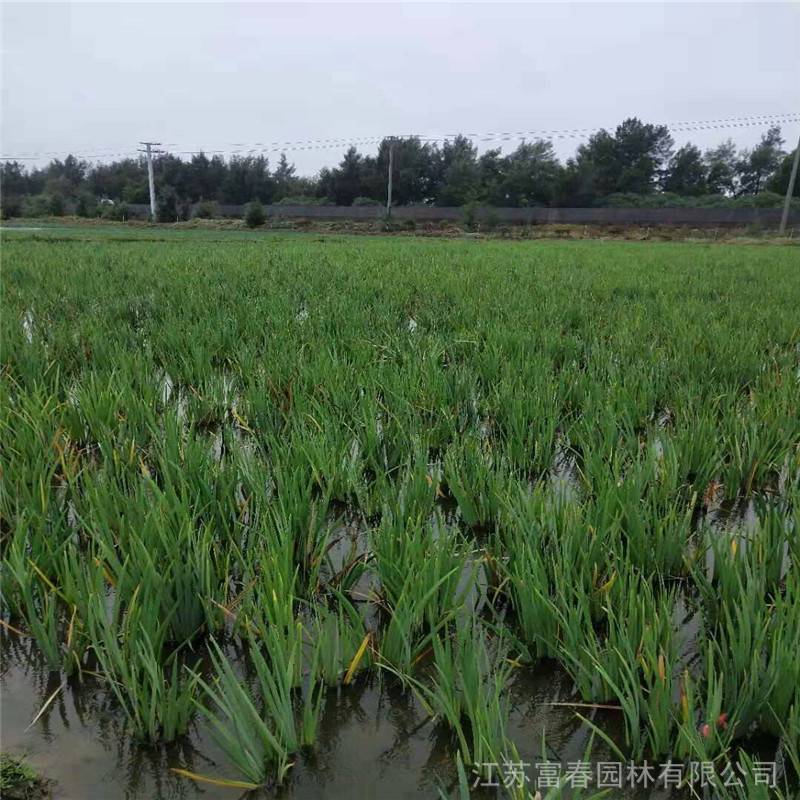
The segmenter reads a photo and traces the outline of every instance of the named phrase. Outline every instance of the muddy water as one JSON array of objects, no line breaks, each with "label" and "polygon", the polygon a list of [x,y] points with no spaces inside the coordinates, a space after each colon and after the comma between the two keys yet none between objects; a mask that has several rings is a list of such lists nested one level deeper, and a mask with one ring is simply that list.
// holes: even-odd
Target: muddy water
[{"label": "muddy water", "polygon": [[[169,768],[178,767],[217,777],[238,778],[201,723],[197,723],[185,739],[168,747],[139,746],[126,735],[122,713],[114,708],[101,684],[88,677],[82,684],[71,680],[33,727],[27,726],[62,680],[61,675],[44,670],[32,646],[4,637],[1,678],[3,749],[27,757],[36,769],[55,782],[54,798],[113,800],[159,800],[239,797],[240,790],[198,784],[174,775]],[[455,776],[452,764],[453,741],[427,718],[424,709],[412,694],[374,678],[343,689],[329,691],[316,745],[311,753],[298,755],[286,786],[252,796],[312,800],[319,798],[406,798],[437,797],[439,788],[455,789]],[[589,734],[572,709],[550,704],[573,699],[570,678],[550,664],[536,669],[519,669],[511,690],[512,709],[509,732],[518,747],[520,760],[532,763],[541,758],[543,736],[549,760],[582,760]],[[593,719],[612,735],[618,727],[612,711]],[[669,797],[665,794],[630,792],[627,797]],[[593,759],[614,758],[595,745]],[[535,771],[525,769],[535,782]],[[479,794],[493,797],[490,789]]]},{"label": "muddy water", "polygon": [[[2,749],[27,758],[36,770],[55,782],[54,797],[72,800],[158,800],[241,797],[241,790],[198,784],[171,773],[173,767],[221,778],[241,779],[211,738],[207,725],[197,720],[187,736],[170,746],[155,747],[139,745],[127,734],[124,717],[101,682],[90,676],[68,682],[33,726],[31,722],[64,678],[45,669],[32,641],[4,632],[0,633],[0,689],[2,700]],[[328,692],[316,744],[311,752],[298,754],[285,787],[261,791],[253,797],[298,800],[369,798],[437,798],[441,786],[449,796],[456,796],[456,778],[452,756],[457,747],[446,732],[433,724],[413,693],[403,691],[395,682],[373,676]],[[508,732],[518,749],[518,760],[531,765],[544,758],[563,763],[584,760],[591,729],[575,715],[580,712],[620,743],[623,733],[618,712],[569,706],[577,700],[570,677],[551,662],[517,669],[509,692],[511,711]],[[363,521],[351,517],[336,531],[330,554],[334,572],[367,552],[368,539]],[[681,598],[675,613],[681,653],[687,659],[696,647],[697,619]],[[653,789],[612,791],[615,798],[677,800],[688,795]],[[593,762],[618,760],[603,742],[595,741],[591,757]],[[754,746],[763,760],[774,760],[774,741]],[[372,589],[366,574],[359,588],[366,597]],[[535,791],[536,770],[530,765],[525,770]],[[484,789],[476,797],[495,797],[493,790]]]}]

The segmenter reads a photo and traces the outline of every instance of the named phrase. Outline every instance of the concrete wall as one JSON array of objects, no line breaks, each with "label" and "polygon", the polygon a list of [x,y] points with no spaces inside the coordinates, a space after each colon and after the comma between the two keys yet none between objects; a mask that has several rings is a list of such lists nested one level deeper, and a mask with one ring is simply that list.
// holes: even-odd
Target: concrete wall
[{"label": "concrete wall", "polygon": [[[683,225],[697,227],[762,225],[775,227],[780,223],[781,209],[671,208],[484,208],[474,210],[478,219],[491,218],[498,223],[532,224],[570,224],[671,226]],[[378,206],[272,205],[264,207],[268,218],[323,220],[376,220],[383,217],[385,208]],[[399,206],[392,209],[392,217],[397,220],[461,222],[464,217],[464,210],[457,207]],[[244,214],[244,206],[218,205],[218,216],[241,218]],[[130,218],[146,219],[149,213],[149,205],[128,205]],[[790,224],[800,224],[800,212],[790,212]]]}]

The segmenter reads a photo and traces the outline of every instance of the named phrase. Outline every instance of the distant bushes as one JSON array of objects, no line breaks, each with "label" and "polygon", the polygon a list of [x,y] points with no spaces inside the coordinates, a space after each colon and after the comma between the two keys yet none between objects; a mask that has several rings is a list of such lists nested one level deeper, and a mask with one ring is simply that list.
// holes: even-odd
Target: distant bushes
[{"label": "distant bushes", "polygon": [[[149,218],[149,204],[137,203],[134,208],[121,201],[115,202],[83,190],[70,198],[56,192],[43,192],[33,195],[4,194],[0,199],[0,218],[41,218],[74,215],[84,218],[99,218],[115,221]],[[616,193],[595,201],[589,208],[636,209],[779,209],[783,207],[784,196],[771,191],[763,191],[757,194],[734,197],[712,194],[689,197],[670,192],[648,194]],[[245,206],[219,205],[215,200],[202,200],[194,205],[182,200],[170,186],[158,195],[157,221],[167,223],[191,219],[214,220],[224,217],[243,219],[251,227],[262,226],[268,217],[268,208],[256,199]],[[458,214],[458,223],[469,231],[492,231],[501,223],[500,207],[473,201],[462,205]],[[383,203],[363,195],[352,200],[352,208],[375,209],[375,214],[352,214],[354,218],[382,218]],[[332,200],[299,195],[287,198],[273,205],[280,206],[332,206]],[[793,198],[792,207],[795,214],[800,212],[800,198]]]},{"label": "distant bushes", "polygon": [[312,196],[298,195],[285,197],[277,201],[274,205],[295,205],[318,206],[333,205],[332,201],[327,198],[323,198]]},{"label": "distant bushes", "polygon": [[193,218],[200,219],[214,219],[218,214],[218,207],[216,202],[207,200],[200,201],[195,207],[192,214]]},{"label": "distant bushes", "polygon": [[491,231],[498,227],[499,222],[499,218],[495,207],[489,206],[483,206],[479,203],[471,202],[462,207],[462,216],[461,223],[464,228],[469,231]]},{"label": "distant bushes", "polygon": [[66,213],[65,204],[63,197],[57,194],[49,194],[43,193],[24,198],[22,205],[22,216],[34,218],[52,216],[62,216]]},{"label": "distant bushes", "polygon": [[467,230],[472,231],[476,230],[478,223],[478,211],[479,205],[475,202],[466,203],[462,208],[462,224]]},{"label": "distant bushes", "polygon": [[[729,198],[730,207],[747,208],[778,208],[783,206],[786,196],[769,191],[765,191],[755,195],[747,195],[736,198]],[[800,198],[794,196],[791,201],[791,207],[800,210]]]},{"label": "distant bushes", "polygon": [[157,221],[162,223],[169,222],[176,222],[179,218],[179,202],[177,194],[173,188],[168,186],[163,188],[157,195],[156,216]]},{"label": "distant bushes", "polygon": [[[704,151],[688,142],[676,149],[668,127],[628,117],[613,129],[597,129],[566,162],[560,159],[551,141],[542,139],[521,140],[512,152],[480,148],[472,136],[455,135],[441,143],[413,136],[383,138],[374,153],[362,153],[352,144],[338,165],[324,167],[314,177],[300,177],[284,153],[272,166],[265,154],[224,156],[195,153],[186,161],[177,153],[160,153],[154,166],[157,198],[177,192],[173,208],[163,208],[157,216],[167,223],[191,217],[193,205],[207,200],[238,207],[255,197],[265,204],[313,206],[330,205],[382,207],[386,196],[389,153],[393,153],[394,175],[392,198],[394,206],[423,205],[464,208],[473,200],[483,208],[683,207],[766,208],[777,207],[791,175],[792,159],[778,126],[769,127],[755,146],[741,149],[730,139]],[[127,158],[97,165],[72,155],[38,167],[12,160],[0,162],[0,179],[4,195],[20,198],[59,194],[71,214],[82,192],[144,206],[149,200],[146,160]],[[31,201],[31,209],[44,214],[50,200]],[[196,218],[201,219],[214,212],[205,203]],[[17,212],[13,203],[4,204],[6,216]],[[484,228],[485,212],[480,212],[479,228]],[[800,198],[800,182],[794,192]]]},{"label": "distant bushes", "polygon": [[5,220],[17,217],[22,216],[24,203],[23,198],[16,196],[9,196],[3,195],[0,201],[0,218]]},{"label": "distant bushes", "polygon": [[127,204],[123,203],[116,203],[114,204],[106,204],[102,205],[100,214],[101,218],[111,221],[126,221],[129,216],[129,212]]},{"label": "distant bushes", "polygon": [[98,207],[97,198],[93,195],[87,192],[81,192],[76,200],[75,209],[75,214],[80,217],[88,218],[97,216],[98,212]]},{"label": "distant bushes", "polygon": [[266,213],[264,208],[260,201],[254,200],[246,205],[244,220],[247,227],[254,228],[258,227],[264,224],[266,220]]},{"label": "distant bushes", "polygon": [[[765,191],[755,195],[745,195],[737,197],[729,197],[717,194],[689,197],[667,192],[648,194],[620,193],[612,194],[595,202],[594,207],[636,208],[781,208],[785,197],[773,192]],[[800,209],[800,201],[793,199],[792,207]]]}]

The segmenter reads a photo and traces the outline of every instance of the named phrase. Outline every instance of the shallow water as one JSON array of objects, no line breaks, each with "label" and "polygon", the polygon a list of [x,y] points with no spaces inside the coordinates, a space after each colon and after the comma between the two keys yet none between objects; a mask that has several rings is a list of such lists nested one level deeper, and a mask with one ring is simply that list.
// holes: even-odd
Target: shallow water
[{"label": "shallow water", "polygon": [[[54,799],[142,800],[182,800],[242,797],[241,790],[197,783],[171,773],[173,767],[219,778],[240,779],[212,739],[205,724],[195,721],[188,735],[169,746],[143,746],[126,735],[124,718],[99,680],[87,675],[82,683],[71,678],[34,725],[29,725],[49,697],[61,684],[63,676],[45,669],[32,641],[4,633],[0,640],[3,750],[26,757],[35,769],[54,782]],[[366,798],[437,798],[440,787],[455,797],[456,776],[452,755],[456,748],[446,731],[434,724],[417,698],[393,681],[382,681],[374,676],[328,692],[314,750],[297,755],[285,786],[268,788],[247,797],[299,800]],[[622,727],[618,712],[571,705],[576,699],[570,677],[554,664],[546,661],[534,667],[518,667],[508,693],[511,708],[508,732],[519,751],[513,762],[521,762],[533,793],[536,789],[536,762],[545,759],[566,764],[584,760],[591,729],[575,715],[581,713],[616,740],[621,741]],[[613,796],[622,800],[680,800],[690,795],[657,787],[615,790]],[[591,757],[593,775],[598,762],[616,760],[609,747],[595,739]],[[748,744],[766,760],[774,759],[774,743],[767,741]],[[482,788],[474,796],[488,798],[497,796],[494,789]]]},{"label": "shallow water", "polygon": [[[33,767],[55,782],[54,798],[102,798],[106,800],[171,800],[179,798],[238,797],[238,790],[194,783],[168,771],[174,766],[216,777],[237,778],[202,724],[198,723],[182,741],[166,747],[139,746],[125,734],[123,715],[113,706],[101,684],[89,676],[81,683],[70,680],[33,727],[27,728],[45,701],[61,683],[62,677],[43,668],[30,642],[3,637],[1,689],[3,698],[2,733],[4,750],[27,756]],[[439,786],[454,787],[453,746],[447,734],[430,722],[423,707],[412,693],[373,678],[342,689],[329,690],[316,744],[311,753],[298,755],[285,788],[264,791],[255,796],[311,800],[317,798],[405,798],[436,797]],[[552,665],[518,670],[511,691],[510,735],[518,743],[520,760],[532,764],[541,757],[544,734],[548,759],[581,760],[588,740],[588,728],[577,719],[573,709],[549,704],[572,699],[571,679]],[[595,718],[612,736],[616,727],[614,711]],[[669,797],[655,794],[638,795],[630,791],[626,797]],[[611,756],[595,746],[594,758]],[[533,768],[525,770],[535,782]],[[594,712],[579,709],[591,717]]]},{"label": "shallow water", "polygon": [[[175,767],[219,778],[241,779],[211,738],[207,725],[196,720],[188,735],[172,745],[157,747],[139,745],[126,733],[124,716],[101,681],[86,675],[82,683],[71,678],[34,725],[30,724],[46,701],[59,687],[64,677],[45,669],[34,642],[3,631],[0,635],[0,680],[3,750],[27,757],[35,769],[55,782],[54,798],[101,798],[105,800],[160,800],[241,797],[241,790],[196,783],[170,772]],[[455,793],[454,743],[447,732],[433,724],[419,700],[392,680],[361,676],[351,686],[329,689],[314,750],[297,755],[286,784],[249,796],[313,800],[317,798],[437,798],[440,787]],[[621,744],[622,724],[617,711],[570,705],[578,700],[569,676],[555,664],[546,661],[534,667],[518,667],[509,691],[510,717],[508,732],[517,747],[533,792],[536,788],[536,762],[544,758],[563,763],[582,761],[590,738],[590,728],[576,716],[582,714]],[[360,516],[342,514],[331,533],[330,564],[334,572],[369,553],[368,525]],[[688,662],[696,648],[698,619],[690,603],[679,594],[675,618],[680,652]],[[739,532],[754,524],[750,506],[743,511],[719,515],[712,521],[720,531]],[[613,790],[616,798],[675,800],[689,795],[652,787],[646,790]],[[596,739],[591,756],[592,763],[617,760],[608,746]],[[473,562],[479,570],[475,597],[466,598],[471,609],[486,585],[478,552]],[[765,761],[774,758],[774,742],[748,743]],[[368,570],[362,577],[356,590],[368,597],[374,577]],[[496,797],[493,789],[482,789],[477,797]]]}]

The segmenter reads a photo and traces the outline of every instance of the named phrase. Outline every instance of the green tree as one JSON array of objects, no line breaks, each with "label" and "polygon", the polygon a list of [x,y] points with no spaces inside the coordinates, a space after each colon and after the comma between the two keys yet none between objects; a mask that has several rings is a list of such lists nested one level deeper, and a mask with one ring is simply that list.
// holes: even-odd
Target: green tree
[{"label": "green tree", "polygon": [[4,161],[0,167],[0,190],[4,196],[21,196],[30,193],[29,184],[29,177],[23,166],[18,161]]},{"label": "green tree", "polygon": [[296,176],[295,175],[296,171],[294,165],[289,163],[285,153],[281,153],[278,165],[272,176],[274,188],[273,200],[279,200],[294,193]]},{"label": "green tree", "polygon": [[68,155],[63,162],[57,159],[53,160],[45,169],[45,184],[46,190],[49,194],[58,195],[64,198],[75,198],[82,187],[90,167],[88,162],[78,159],[72,155]]},{"label": "green tree", "polygon": [[504,195],[502,186],[505,173],[505,161],[500,148],[489,149],[481,155],[478,162],[481,197],[482,201],[489,205],[496,206],[502,206],[506,204],[506,199]]},{"label": "green tree", "polygon": [[779,127],[772,127],[763,135],[758,145],[751,150],[743,152],[739,165],[739,194],[756,194],[763,189],[770,178],[777,170],[785,156],[782,149],[783,141]]},{"label": "green tree", "polygon": [[30,193],[29,186],[29,175],[22,165],[15,161],[5,161],[0,166],[0,214],[4,220],[21,215],[23,210],[23,198]]},{"label": "green tree", "polygon": [[537,140],[532,142],[521,142],[517,148],[505,158],[500,190],[505,205],[519,207],[550,205],[555,198],[562,168],[556,156],[551,141]]},{"label": "green tree", "polygon": [[144,203],[149,202],[149,198],[146,163],[143,159],[132,159],[128,158],[108,164],[97,164],[93,166],[87,177],[87,187],[90,192],[97,197],[119,200],[124,199],[129,202]]},{"label": "green tree", "polygon": [[217,200],[227,172],[227,166],[224,160],[220,155],[216,155],[209,159],[203,152],[193,155],[189,163],[185,165],[186,177],[182,182],[184,193],[184,199],[194,202],[202,200]]},{"label": "green tree", "polygon": [[613,134],[601,129],[589,139],[588,143],[579,147],[574,162],[570,167],[572,184],[580,189],[585,202],[614,193],[626,193],[647,194],[653,192],[663,178],[664,172],[672,151],[673,141],[666,126],[642,123],[638,118],[628,118],[620,124]]},{"label": "green tree", "polygon": [[[473,202],[478,198],[481,190],[481,171],[475,146],[468,138],[458,135],[452,141],[446,140],[438,156],[438,180],[435,187],[436,203],[441,206],[463,206]],[[432,161],[436,160],[436,155],[432,154]]]},{"label": "green tree", "polygon": [[732,140],[729,139],[715,147],[705,151],[704,160],[707,169],[706,176],[707,191],[711,194],[733,195],[736,191],[738,172],[738,160],[736,148]]},{"label": "green tree", "polygon": [[595,175],[595,168],[592,162],[587,159],[580,159],[573,158],[568,160],[562,171],[556,190],[555,204],[562,207],[587,207],[592,205],[597,196],[594,179]]},{"label": "green tree", "polygon": [[227,173],[221,187],[221,201],[226,203],[241,204],[257,198],[261,203],[271,203],[275,187],[269,172],[267,159],[263,156],[247,157],[234,156],[228,163]]},{"label": "green tree", "polygon": [[351,145],[346,152],[338,167],[334,169],[325,169],[320,172],[318,194],[331,199],[338,205],[351,205],[356,198],[364,196],[366,191],[365,184],[365,160],[358,152],[355,147]]},{"label": "green tree", "polygon": [[[785,196],[788,186],[792,168],[794,156],[794,151],[785,156],[766,186],[768,190]],[[793,197],[800,197],[800,175],[795,182],[793,193]]]},{"label": "green tree", "polygon": [[435,189],[438,169],[436,148],[428,143],[422,143],[417,136],[399,139],[382,139],[376,158],[365,157],[366,189],[365,195],[379,199],[386,198],[390,146],[393,146],[393,205],[404,205],[429,201],[435,198]]},{"label": "green tree", "polygon": [[707,169],[701,151],[694,145],[688,143],[679,149],[670,160],[668,168],[662,186],[664,191],[686,196],[697,196],[707,193],[707,186],[706,179]]},{"label": "green tree", "polygon": [[157,194],[156,220],[161,223],[169,223],[176,222],[179,217],[179,198],[177,193],[173,187],[168,185],[162,185]]},{"label": "green tree", "polygon": [[97,216],[97,200],[91,193],[83,189],[79,194],[76,201],[75,212],[77,216],[89,218]]}]

